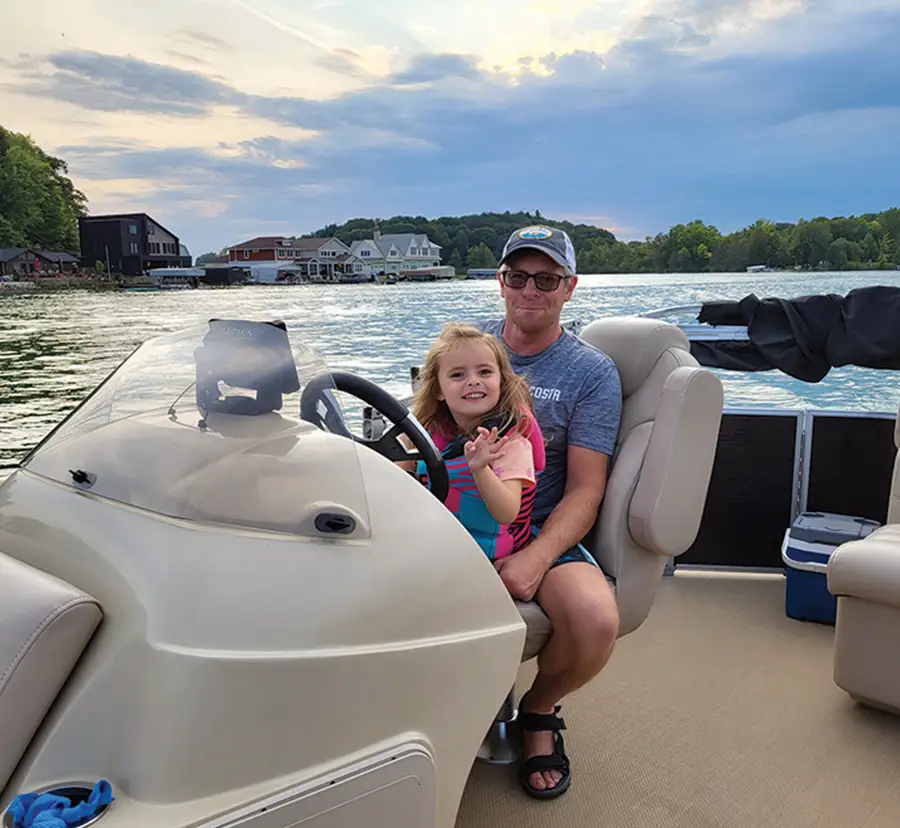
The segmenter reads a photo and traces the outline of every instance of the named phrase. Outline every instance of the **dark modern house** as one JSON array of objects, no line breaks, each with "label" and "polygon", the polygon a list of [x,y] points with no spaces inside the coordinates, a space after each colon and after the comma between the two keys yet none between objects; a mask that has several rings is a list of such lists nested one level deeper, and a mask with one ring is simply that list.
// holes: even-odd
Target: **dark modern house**
[{"label": "dark modern house", "polygon": [[192,263],[190,255],[177,236],[145,213],[84,216],[79,218],[79,229],[81,245],[81,259],[84,266],[91,267],[100,262],[113,273],[120,273],[127,276],[136,276],[154,268],[173,267],[190,267]]}]

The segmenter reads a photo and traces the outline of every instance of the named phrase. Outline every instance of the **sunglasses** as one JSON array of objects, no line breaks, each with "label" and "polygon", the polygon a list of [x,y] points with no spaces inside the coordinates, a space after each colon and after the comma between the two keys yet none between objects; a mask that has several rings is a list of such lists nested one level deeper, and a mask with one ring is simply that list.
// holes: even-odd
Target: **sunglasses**
[{"label": "sunglasses", "polygon": [[523,289],[527,284],[529,278],[533,279],[535,286],[539,291],[546,292],[551,292],[556,290],[562,280],[569,277],[553,273],[545,272],[533,273],[529,273],[522,271],[509,270],[501,273],[502,280],[506,286],[515,289]]}]

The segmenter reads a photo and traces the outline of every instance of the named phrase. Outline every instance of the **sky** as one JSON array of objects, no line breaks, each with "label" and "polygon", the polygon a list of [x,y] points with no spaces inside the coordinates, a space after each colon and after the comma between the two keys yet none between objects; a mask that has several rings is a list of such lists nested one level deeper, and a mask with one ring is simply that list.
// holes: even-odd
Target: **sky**
[{"label": "sky", "polygon": [[31,135],[46,150],[67,160],[75,184],[88,196],[90,213],[145,211],[181,237],[195,256],[259,235],[299,235],[356,217],[443,216],[490,211],[540,210],[547,217],[603,226],[623,240],[640,238],[698,218],[729,232],[763,218],[777,221],[872,212],[900,205],[900,0],[444,0],[441,4],[407,0],[83,0],[31,0],[0,7],[0,31],[11,32],[0,55],[0,126]]}]

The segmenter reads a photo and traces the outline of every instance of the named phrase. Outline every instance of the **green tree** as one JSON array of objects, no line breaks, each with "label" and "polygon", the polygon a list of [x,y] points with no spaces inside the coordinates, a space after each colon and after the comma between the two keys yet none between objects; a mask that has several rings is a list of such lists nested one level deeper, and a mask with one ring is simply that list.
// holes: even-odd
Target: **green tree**
[{"label": "green tree", "polygon": [[24,247],[39,245],[46,250],[79,252],[77,218],[86,212],[87,199],[73,184],[68,177],[68,167],[64,161],[47,154],[28,136],[0,128],[0,247]]},{"label": "green tree", "polygon": [[220,250],[220,253],[210,252],[205,253],[200,255],[196,257],[195,262],[195,266],[200,266],[208,263],[213,261],[220,256],[224,255]]},{"label": "green tree", "polygon": [[465,227],[460,227],[456,233],[454,239],[454,244],[462,259],[465,260],[469,249],[471,247],[468,233]]},{"label": "green tree", "polygon": [[507,238],[498,238],[495,228],[489,227],[478,227],[469,233],[470,246],[483,244],[493,251],[495,255],[499,255]]},{"label": "green tree", "polygon": [[[675,225],[666,232],[632,241],[620,241],[608,230],[590,225],[553,220],[536,211],[485,213],[434,218],[399,216],[377,221],[383,233],[408,232],[424,233],[441,246],[442,263],[461,269],[468,258],[470,266],[493,266],[511,232],[525,225],[539,223],[563,229],[573,238],[579,273],[722,272],[744,272],[749,265],[765,265],[772,268],[889,268],[900,263],[900,207],[881,212],[847,217],[822,217],[790,223],[759,219],[746,227],[724,235],[714,226],[699,220]],[[346,242],[373,236],[375,220],[357,218],[339,226],[331,224],[314,235],[335,236]],[[494,258],[489,259],[479,245],[489,248]]]},{"label": "green tree", "polygon": [[492,250],[483,242],[469,248],[467,255],[467,263],[469,268],[491,268],[497,266],[497,260]]},{"label": "green tree", "polygon": [[660,253],[667,269],[678,272],[704,272],[708,269],[713,250],[718,246],[722,238],[718,229],[699,220],[695,220],[685,225],[681,224],[673,226],[664,238],[660,240]]},{"label": "green tree", "polygon": [[881,250],[878,242],[873,234],[870,230],[863,239],[860,245],[863,260],[867,262],[877,262],[880,256]]},{"label": "green tree", "polygon": [[457,271],[461,271],[463,268],[463,261],[457,249],[455,247],[451,248],[449,257],[443,261],[443,264],[453,267]]},{"label": "green tree", "polygon": [[792,248],[795,262],[800,265],[805,265],[814,268],[827,259],[829,246],[833,240],[831,228],[826,220],[817,219],[809,222],[801,220],[795,228]]},{"label": "green tree", "polygon": [[852,243],[845,238],[838,238],[830,243],[827,249],[826,257],[830,268],[838,270],[846,268],[851,259]]}]

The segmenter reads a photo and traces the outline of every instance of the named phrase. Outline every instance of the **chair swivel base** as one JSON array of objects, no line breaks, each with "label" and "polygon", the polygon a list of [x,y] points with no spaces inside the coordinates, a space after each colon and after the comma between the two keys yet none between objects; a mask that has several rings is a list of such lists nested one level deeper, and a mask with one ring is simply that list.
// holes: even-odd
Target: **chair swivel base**
[{"label": "chair swivel base", "polygon": [[514,710],[510,719],[503,721],[494,721],[491,726],[477,753],[477,759],[489,764],[500,765],[510,765],[518,763],[521,757],[521,748],[519,732],[515,720],[518,711]]}]

